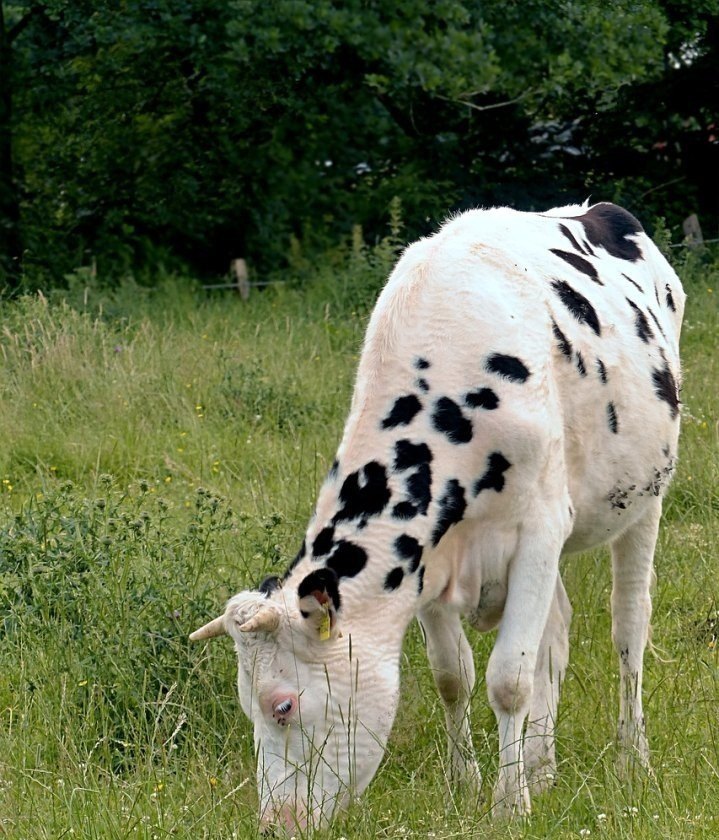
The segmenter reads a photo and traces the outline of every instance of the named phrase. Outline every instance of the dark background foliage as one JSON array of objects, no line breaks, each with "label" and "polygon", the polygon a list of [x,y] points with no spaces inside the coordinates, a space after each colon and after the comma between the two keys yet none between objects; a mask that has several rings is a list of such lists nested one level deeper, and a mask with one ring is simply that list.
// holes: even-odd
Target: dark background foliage
[{"label": "dark background foliage", "polygon": [[95,263],[104,278],[163,265],[210,277],[225,272],[231,258],[243,255],[261,273],[284,266],[293,235],[307,253],[334,245],[360,223],[370,241],[385,234],[390,199],[401,197],[407,239],[428,231],[452,209],[500,203],[531,209],[588,198],[621,202],[647,223],[662,215],[674,229],[688,213],[697,212],[707,237],[719,234],[719,0],[637,0],[633,1],[465,0],[232,0],[0,0],[0,275],[6,285],[55,285],[74,267]]}]

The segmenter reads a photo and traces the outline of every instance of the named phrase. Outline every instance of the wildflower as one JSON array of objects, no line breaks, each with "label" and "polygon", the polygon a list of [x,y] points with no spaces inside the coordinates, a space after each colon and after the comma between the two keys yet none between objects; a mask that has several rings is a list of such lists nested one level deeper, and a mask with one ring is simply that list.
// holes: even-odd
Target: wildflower
[{"label": "wildflower", "polygon": [[218,782],[217,778],[213,776],[212,775],[209,779],[209,783],[211,787],[213,789],[217,786]]},{"label": "wildflower", "polygon": [[166,477],[165,475],[164,481],[166,484],[172,482],[172,476],[168,475]]}]

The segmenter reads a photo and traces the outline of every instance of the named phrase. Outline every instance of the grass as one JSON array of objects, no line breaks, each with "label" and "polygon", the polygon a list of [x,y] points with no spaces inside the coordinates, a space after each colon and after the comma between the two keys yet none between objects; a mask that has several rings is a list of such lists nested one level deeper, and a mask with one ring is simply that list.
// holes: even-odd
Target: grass
[{"label": "grass", "polygon": [[[0,423],[0,838],[251,838],[257,834],[252,732],[236,701],[234,655],[229,642],[193,647],[186,636],[234,592],[285,566],[297,548],[341,433],[368,304],[388,266],[388,250],[355,248],[349,258],[318,268],[297,264],[288,282],[242,303],[231,296],[207,299],[189,285],[167,281],[151,292],[128,284],[111,294],[85,287],[82,276],[65,294],[4,303],[0,330]],[[655,774],[627,789],[614,774],[617,674],[609,633],[609,567],[603,552],[573,559],[564,572],[574,611],[571,664],[559,714],[559,784],[536,802],[532,819],[505,826],[489,822],[486,803],[465,802],[446,788],[443,713],[429,674],[418,629],[411,627],[404,650],[402,703],[384,763],[362,801],[328,831],[327,837],[496,837],[715,838],[719,833],[718,523],[719,266],[690,253],[679,266],[690,295],[683,338],[685,408],[680,468],[668,498],[658,554],[653,639],[657,656],[647,655],[646,708]],[[492,640],[473,633],[479,674],[473,713],[476,743],[488,790],[496,770],[496,732],[481,676]],[[300,289],[296,277],[311,274]]]}]

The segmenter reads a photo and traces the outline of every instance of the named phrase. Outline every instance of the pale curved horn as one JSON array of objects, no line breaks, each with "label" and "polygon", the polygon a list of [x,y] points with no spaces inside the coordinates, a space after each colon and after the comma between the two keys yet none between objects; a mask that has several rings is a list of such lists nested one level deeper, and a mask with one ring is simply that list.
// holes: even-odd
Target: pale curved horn
[{"label": "pale curved horn", "polygon": [[271,607],[263,606],[258,609],[255,615],[239,626],[239,630],[243,632],[255,632],[259,631],[270,632],[274,632],[279,627],[280,619],[279,611]]},{"label": "pale curved horn", "polygon": [[199,641],[228,634],[224,625],[224,615],[216,618],[190,634],[189,639],[193,641]]}]

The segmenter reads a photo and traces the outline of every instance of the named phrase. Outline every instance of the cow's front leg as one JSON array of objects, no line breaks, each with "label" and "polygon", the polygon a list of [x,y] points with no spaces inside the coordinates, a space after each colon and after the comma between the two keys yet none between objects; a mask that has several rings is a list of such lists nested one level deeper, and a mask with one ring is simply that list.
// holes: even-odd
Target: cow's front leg
[{"label": "cow's front leg", "polygon": [[540,646],[534,678],[534,685],[524,743],[525,773],[532,794],[540,793],[553,783],[556,775],[555,730],[559,697],[569,657],[569,630],[572,610],[561,578],[558,574],[554,596]]},{"label": "cow's front leg", "polygon": [[540,645],[554,595],[558,573],[558,564],[564,531],[560,517],[556,523],[541,521],[536,528],[525,524],[518,548],[510,564],[507,599],[497,638],[487,667],[487,687],[490,702],[497,718],[499,739],[499,772],[494,792],[493,813],[497,816],[525,815],[530,813],[530,798],[525,772],[522,729],[529,712]]},{"label": "cow's front leg", "polygon": [[612,545],[613,586],[612,593],[612,638],[619,657],[620,679],[620,705],[618,735],[620,749],[619,770],[625,776],[629,776],[634,766],[649,767],[649,754],[642,703],[643,657],[648,638],[651,613],[650,588],[653,576],[653,560],[661,512],[661,500],[657,499],[653,508],[637,523],[629,528]]},{"label": "cow's front leg", "polygon": [[473,749],[469,716],[471,696],[475,681],[475,671],[472,651],[467,640],[458,613],[449,607],[441,604],[432,604],[419,614],[419,619],[425,634],[428,657],[438,691],[444,703],[448,740],[450,783],[463,785],[468,794],[478,796],[481,784],[481,776]]}]

